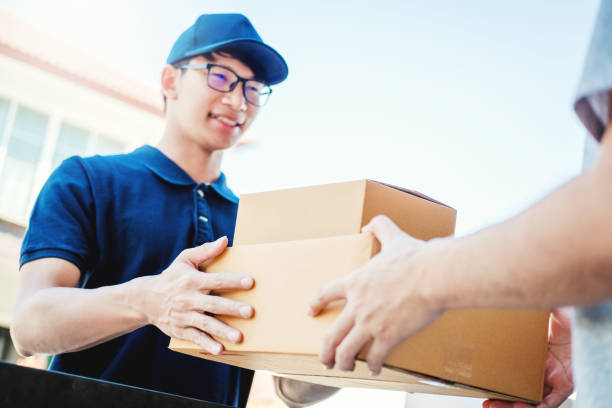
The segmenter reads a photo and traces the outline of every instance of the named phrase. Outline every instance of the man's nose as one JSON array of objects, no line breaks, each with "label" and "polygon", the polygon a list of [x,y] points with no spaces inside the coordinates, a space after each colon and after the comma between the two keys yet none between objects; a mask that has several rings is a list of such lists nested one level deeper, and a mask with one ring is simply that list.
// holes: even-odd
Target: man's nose
[{"label": "man's nose", "polygon": [[233,90],[224,94],[223,102],[229,105],[234,109],[238,111],[245,111],[247,107],[246,103],[247,103],[243,93],[243,85],[240,81],[234,88]]}]

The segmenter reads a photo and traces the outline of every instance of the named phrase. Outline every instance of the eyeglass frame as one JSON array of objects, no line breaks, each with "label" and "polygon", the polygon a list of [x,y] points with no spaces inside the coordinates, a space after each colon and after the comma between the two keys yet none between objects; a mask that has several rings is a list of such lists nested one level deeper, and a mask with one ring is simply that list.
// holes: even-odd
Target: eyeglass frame
[{"label": "eyeglass frame", "polygon": [[[189,69],[206,69],[207,71],[206,77],[207,81],[207,86],[212,89],[219,92],[228,93],[233,91],[239,83],[242,83],[242,92],[246,102],[257,107],[262,107],[267,104],[273,91],[269,84],[263,81],[253,78],[248,79],[241,77],[228,67],[222,65],[209,63],[185,63],[177,65],[177,68],[182,70]],[[220,90],[211,86],[209,81],[210,71],[211,67],[218,67],[227,70],[236,76],[237,80],[231,85],[229,90]],[[253,81],[262,84],[269,89],[268,96],[263,104],[258,105],[248,100],[246,93],[246,82]]]}]

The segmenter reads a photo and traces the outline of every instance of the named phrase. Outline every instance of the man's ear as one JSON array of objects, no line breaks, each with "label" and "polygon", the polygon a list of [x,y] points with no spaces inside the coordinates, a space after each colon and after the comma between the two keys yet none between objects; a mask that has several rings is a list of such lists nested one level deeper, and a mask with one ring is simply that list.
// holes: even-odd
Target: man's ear
[{"label": "man's ear", "polygon": [[167,99],[176,99],[177,95],[176,86],[176,82],[178,78],[179,74],[178,73],[179,69],[171,65],[166,65],[163,69],[161,75],[162,94],[166,96]]}]

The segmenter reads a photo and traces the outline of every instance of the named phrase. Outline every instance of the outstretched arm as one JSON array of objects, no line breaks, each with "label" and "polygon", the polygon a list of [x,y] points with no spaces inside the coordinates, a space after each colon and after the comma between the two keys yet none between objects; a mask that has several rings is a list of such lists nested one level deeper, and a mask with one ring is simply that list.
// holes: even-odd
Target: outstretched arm
[{"label": "outstretched arm", "polygon": [[375,373],[380,371],[383,361],[394,346],[430,323],[445,310],[457,308],[538,308],[547,309],[565,305],[593,305],[612,298],[612,221],[609,208],[612,197],[612,127],[609,127],[602,141],[600,155],[593,169],[572,180],[524,212],[505,222],[465,237],[438,239],[425,243],[416,240],[401,231],[386,217],[376,217],[364,230],[373,232],[381,241],[382,249],[367,265],[324,287],[315,295],[311,303],[311,315],[317,315],[330,301],[346,298],[346,306],[326,335],[320,354],[321,361],[330,367],[336,364],[342,369],[352,369],[356,355],[369,340],[373,340],[367,359],[370,369]]},{"label": "outstretched arm", "polygon": [[25,263],[20,271],[20,291],[14,311],[11,328],[11,336],[18,352],[25,356],[37,353],[54,354],[83,350],[122,335],[148,324],[153,324],[170,336],[188,340],[198,344],[211,353],[218,354],[223,350],[222,345],[213,339],[210,333],[231,342],[239,342],[242,336],[239,331],[210,316],[205,312],[248,318],[252,315],[252,306],[213,295],[212,291],[228,289],[250,289],[253,284],[252,278],[246,275],[217,273],[208,275],[198,269],[201,264],[221,254],[227,245],[225,236],[217,241],[183,251],[168,268],[158,275],[144,276],[122,284],[91,289],[76,288],[80,274],[78,268],[68,261],[56,258],[45,258]]}]

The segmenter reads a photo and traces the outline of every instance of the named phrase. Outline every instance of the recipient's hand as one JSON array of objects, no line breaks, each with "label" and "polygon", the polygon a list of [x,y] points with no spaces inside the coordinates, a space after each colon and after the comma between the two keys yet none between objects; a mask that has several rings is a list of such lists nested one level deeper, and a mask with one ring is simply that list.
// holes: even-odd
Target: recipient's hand
[{"label": "recipient's hand", "polygon": [[373,341],[366,358],[369,367],[373,374],[379,373],[386,358],[392,348],[436,319],[442,312],[422,294],[420,282],[424,270],[411,264],[423,242],[413,238],[402,231],[386,216],[377,216],[368,225],[363,228],[363,232],[373,232],[382,245],[381,252],[371,259],[369,263],[346,276],[331,282],[321,288],[311,301],[309,315],[316,316],[332,301],[346,299],[346,305],[336,320],[330,327],[325,335],[319,356],[320,361],[330,369],[336,364],[343,370],[353,370],[356,356],[369,340]]},{"label": "recipient's hand", "polygon": [[206,273],[201,271],[202,264],[220,255],[227,247],[227,237],[222,237],[216,241],[182,251],[167,269],[157,276],[149,277],[145,312],[149,322],[157,327],[169,336],[190,341],[199,345],[210,353],[219,355],[223,350],[223,346],[209,335],[238,344],[242,338],[241,332],[216,319],[213,315],[223,315],[250,318],[254,312],[250,305],[218,296],[214,292],[233,290],[246,290],[252,288],[253,280],[249,275],[230,273]]},{"label": "recipient's hand", "polygon": [[[551,313],[548,351],[546,363],[546,368],[544,390],[544,399],[536,408],[555,408],[560,406],[569,396],[573,391],[573,379],[571,361],[571,320],[567,309],[558,309]],[[482,403],[484,408],[533,408],[533,405],[517,402],[513,403],[504,401],[488,400]]]}]

